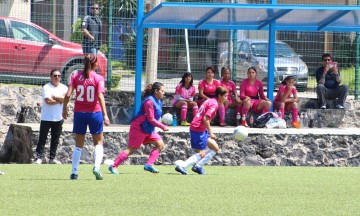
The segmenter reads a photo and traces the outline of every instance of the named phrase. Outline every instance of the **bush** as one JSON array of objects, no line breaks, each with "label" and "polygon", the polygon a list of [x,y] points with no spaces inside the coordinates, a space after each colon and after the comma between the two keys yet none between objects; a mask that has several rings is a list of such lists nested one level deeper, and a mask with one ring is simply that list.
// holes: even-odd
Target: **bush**
[{"label": "bush", "polygon": [[121,75],[112,75],[111,82],[111,88],[117,88],[119,85],[120,81],[122,77]]}]

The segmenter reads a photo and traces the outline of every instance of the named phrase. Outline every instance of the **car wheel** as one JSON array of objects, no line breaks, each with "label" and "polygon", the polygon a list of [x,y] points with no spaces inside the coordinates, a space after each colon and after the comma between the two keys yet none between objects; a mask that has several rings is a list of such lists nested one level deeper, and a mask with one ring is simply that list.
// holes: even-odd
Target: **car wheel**
[{"label": "car wheel", "polygon": [[65,72],[65,76],[63,80],[65,83],[65,84],[69,85],[70,83],[72,74],[77,73],[79,69],[80,70],[83,70],[84,67],[83,64],[77,64],[70,66]]}]

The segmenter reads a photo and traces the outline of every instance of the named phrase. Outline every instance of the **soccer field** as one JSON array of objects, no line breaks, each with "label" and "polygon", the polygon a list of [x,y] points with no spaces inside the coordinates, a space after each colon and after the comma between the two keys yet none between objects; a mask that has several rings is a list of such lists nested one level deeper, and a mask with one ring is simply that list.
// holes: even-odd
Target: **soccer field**
[{"label": "soccer field", "polygon": [[174,172],[174,166],[158,166],[159,174],[144,172],[142,166],[120,166],[121,175],[110,175],[106,166],[102,166],[104,181],[96,181],[92,173],[92,165],[80,165],[79,180],[75,181],[69,180],[71,165],[14,165],[0,164],[0,171],[4,171],[6,175],[0,175],[0,215],[126,215],[359,215],[360,209],[360,168],[320,167],[227,167],[209,166],[204,168],[209,175],[202,176],[192,173],[188,167],[190,175],[184,176]]}]

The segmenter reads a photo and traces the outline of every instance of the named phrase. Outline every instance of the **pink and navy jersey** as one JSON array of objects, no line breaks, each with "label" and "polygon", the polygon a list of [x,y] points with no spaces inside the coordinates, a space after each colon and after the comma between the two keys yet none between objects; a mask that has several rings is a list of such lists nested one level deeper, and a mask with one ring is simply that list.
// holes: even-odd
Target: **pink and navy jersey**
[{"label": "pink and navy jersey", "polygon": [[76,93],[74,112],[100,112],[101,108],[98,97],[99,92],[105,94],[104,85],[104,79],[101,75],[97,75],[95,71],[91,71],[88,79],[85,79],[82,71],[80,71],[72,75],[71,80],[70,86],[71,86],[75,89]]},{"label": "pink and navy jersey", "polygon": [[205,80],[201,80],[198,85],[198,90],[203,89],[203,93],[207,96],[211,98],[214,98],[215,96],[215,92],[217,87],[221,86],[220,81],[214,79],[212,83],[210,84]]},{"label": "pink and navy jersey", "polygon": [[182,84],[178,84],[176,87],[175,93],[174,97],[172,101],[172,104],[174,104],[178,101],[181,100],[185,100],[192,99],[196,94],[196,90],[194,86],[190,86],[189,90],[182,86]]},{"label": "pink and navy jersey", "polygon": [[[287,91],[287,86],[283,84],[281,85],[280,86],[274,101],[277,102],[281,101],[281,93],[285,94]],[[295,87],[294,85],[289,95],[288,94],[288,98],[294,97],[295,94],[296,96],[297,91]]]},{"label": "pink and navy jersey", "polygon": [[261,81],[256,79],[253,85],[252,85],[248,79],[244,79],[246,80],[243,80],[240,86],[240,99],[243,100],[244,100],[246,96],[250,97],[252,99],[264,99],[266,98],[264,94],[263,86]]},{"label": "pink and navy jersey", "polygon": [[197,114],[193,119],[190,126],[190,130],[193,131],[198,132],[202,132],[206,130],[206,127],[203,121],[204,116],[209,116],[210,120],[211,121],[215,116],[218,109],[218,103],[216,99],[215,98],[211,98],[207,100],[200,106],[200,107]]},{"label": "pink and navy jersey", "polygon": [[230,80],[226,82],[222,80],[220,82],[221,86],[223,86],[227,88],[228,90],[228,96],[227,98],[230,104],[232,101],[232,95],[235,94],[236,90],[236,86],[234,82]]},{"label": "pink and navy jersey", "polygon": [[[146,119],[151,124],[156,127],[158,127],[164,130],[166,126],[167,125],[162,124],[159,120],[155,118],[154,105],[152,101],[151,100],[147,100],[143,105],[141,108],[144,112],[144,115],[142,115],[134,119],[131,123],[131,124],[135,124],[140,125],[144,123]],[[141,133],[143,133],[142,130]]]}]

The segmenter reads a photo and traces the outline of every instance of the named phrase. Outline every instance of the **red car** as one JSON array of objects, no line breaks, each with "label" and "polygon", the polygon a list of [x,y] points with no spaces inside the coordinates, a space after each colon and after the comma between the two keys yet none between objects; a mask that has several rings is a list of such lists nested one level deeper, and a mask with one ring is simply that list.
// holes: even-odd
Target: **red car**
[{"label": "red car", "polygon": [[[41,27],[33,23],[13,18],[0,16],[0,79],[11,82],[33,83],[31,84],[45,83],[49,81],[49,74],[52,69],[59,69],[63,76],[63,82],[67,82],[72,72],[76,71],[83,68],[83,62],[84,56],[81,44],[63,40]],[[99,65],[97,72],[106,78],[107,66],[108,62],[106,57],[103,53],[99,51],[97,56]]]}]

